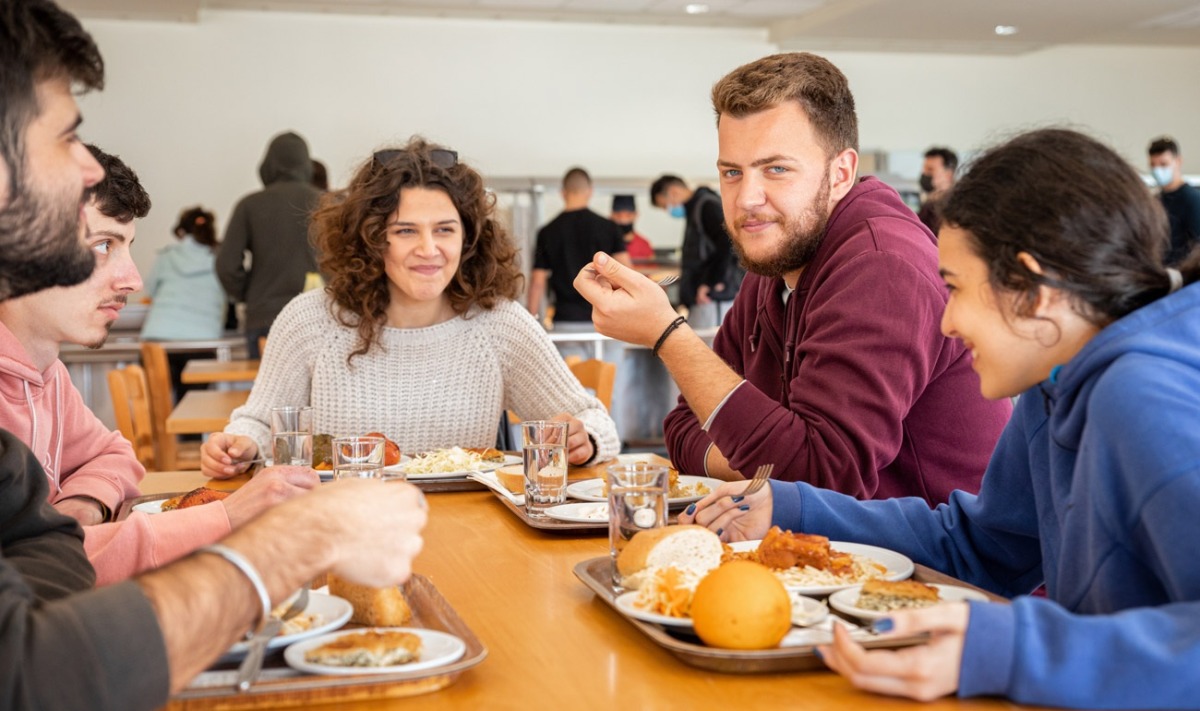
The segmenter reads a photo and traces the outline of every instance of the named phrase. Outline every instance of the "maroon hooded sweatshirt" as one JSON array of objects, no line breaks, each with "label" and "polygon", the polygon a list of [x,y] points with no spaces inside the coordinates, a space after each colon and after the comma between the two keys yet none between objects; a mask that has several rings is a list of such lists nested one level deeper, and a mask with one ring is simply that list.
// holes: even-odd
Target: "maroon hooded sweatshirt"
[{"label": "maroon hooded sweatshirt", "polygon": [[807,482],[866,500],[918,495],[932,505],[945,502],[954,488],[977,492],[988,460],[1012,409],[1009,400],[985,401],[968,352],[957,339],[946,339],[939,331],[947,294],[938,274],[936,240],[889,185],[870,177],[862,179],[834,208],[821,244],[785,306],[782,299],[783,280],[749,273],[714,342],[714,351],[747,380],[722,404],[706,433],[682,396],[663,424],[671,458],[683,472],[703,473],[706,450],[714,442],[736,471],[751,472],[761,464],[774,463],[773,479]]}]

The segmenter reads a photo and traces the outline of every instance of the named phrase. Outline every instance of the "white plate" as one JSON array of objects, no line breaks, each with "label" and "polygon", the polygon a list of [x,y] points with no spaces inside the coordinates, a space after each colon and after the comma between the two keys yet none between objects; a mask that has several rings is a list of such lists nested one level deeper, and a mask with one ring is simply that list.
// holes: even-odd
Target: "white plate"
[{"label": "white plate", "polygon": [[563,504],[550,507],[545,510],[546,517],[568,522],[589,523],[608,523],[608,503],[592,503],[581,503]]},{"label": "white plate", "polygon": [[[322,623],[304,631],[288,635],[279,635],[268,641],[267,649],[275,649],[328,632],[339,629],[349,620],[353,613],[353,606],[344,599],[336,596],[310,591],[309,601],[304,613],[321,615]],[[239,642],[231,647],[221,659],[225,661],[240,659],[248,650],[248,642]]]},{"label": "white plate", "polygon": [[[911,559],[897,552],[876,546],[847,542],[831,541],[830,545],[833,550],[863,556],[885,566],[886,571],[882,578],[888,580],[900,580],[909,578],[913,574],[914,565]],[[824,596],[856,585],[859,583],[850,583],[839,585],[817,586],[796,586],[785,583],[785,587],[791,592],[812,596]],[[736,552],[743,552],[756,549],[761,542],[760,540],[734,542],[729,546]]]},{"label": "white plate", "polygon": [[[416,672],[451,663],[462,657],[467,649],[465,643],[458,637],[444,632],[419,628],[368,628],[347,630],[305,640],[292,645],[285,650],[284,656],[288,665],[298,670],[315,674],[336,675],[355,675]],[[418,635],[423,641],[419,660],[407,664],[375,667],[351,667],[317,664],[305,661],[305,654],[311,649],[326,644],[346,635],[361,634],[372,630],[381,631],[402,631]]]},{"label": "white plate", "polygon": [[[839,591],[829,596],[829,604],[836,610],[866,620],[873,620],[888,616],[893,612],[870,610],[857,607],[857,602],[862,585],[856,586]],[[978,591],[958,586],[937,584],[931,586],[937,588],[942,602],[950,602],[971,600],[988,601],[987,596]]]},{"label": "white plate", "polygon": [[[522,463],[522,457],[513,455],[506,455],[503,462],[483,462],[478,468],[448,472],[443,472],[424,474],[406,474],[408,480],[412,481],[466,478],[469,473],[479,471],[493,471],[499,467]],[[385,469],[394,471],[405,472],[406,462]]]},{"label": "white plate", "polygon": [[620,595],[614,601],[619,611],[632,618],[664,626],[692,630],[693,624],[691,618],[682,618],[667,616],[641,609],[634,604],[638,595],[638,591],[630,591]]},{"label": "white plate", "polygon": [[[689,630],[693,629],[693,621],[689,618],[682,618],[667,616],[641,609],[634,604],[638,595],[638,591],[630,591],[618,596],[614,602],[621,612],[632,618],[663,626]],[[828,607],[816,599],[796,594],[790,594],[792,605],[792,625],[804,627],[818,624],[828,617]]]},{"label": "white plate", "polygon": [[[582,501],[599,502],[607,500],[603,493],[604,489],[604,481],[599,478],[571,482],[567,488],[568,496]],[[685,475],[679,475],[679,482],[680,486],[693,486],[701,483],[707,485],[711,491],[724,482],[720,480],[708,477]],[[701,500],[705,495],[681,497],[668,497],[668,505],[673,506],[683,505]]]},{"label": "white plate", "polygon": [[827,605],[813,598],[793,593],[789,593],[792,603],[792,625],[800,627],[806,627],[815,625],[824,621],[829,616],[829,609]]},{"label": "white plate", "polygon": [[168,500],[166,499],[160,499],[158,500],[148,501],[137,504],[132,507],[132,511],[150,514],[158,514],[163,512],[162,509],[163,504]]}]

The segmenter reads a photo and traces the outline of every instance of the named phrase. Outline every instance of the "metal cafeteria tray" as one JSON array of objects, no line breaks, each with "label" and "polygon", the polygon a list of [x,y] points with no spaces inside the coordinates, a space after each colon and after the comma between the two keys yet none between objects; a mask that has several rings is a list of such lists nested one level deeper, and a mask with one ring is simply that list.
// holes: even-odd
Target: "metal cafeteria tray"
[{"label": "metal cafeteria tray", "polygon": [[238,663],[222,665],[202,673],[186,688],[170,698],[172,702],[187,701],[187,709],[210,708],[203,701],[211,700],[211,708],[230,709],[255,709],[311,703],[331,703],[411,696],[435,691],[450,685],[466,670],[482,662],[488,656],[486,648],[429,580],[422,575],[415,575],[402,587],[414,617],[406,626],[444,631],[461,638],[467,647],[463,657],[452,663],[411,673],[342,676],[310,675],[295,671],[286,666],[280,653],[267,658],[261,679],[245,693],[237,693],[232,689]]},{"label": "metal cafeteria tray", "polygon": [[[824,665],[814,653],[814,646],[793,646],[759,650],[733,650],[706,646],[697,637],[685,630],[667,630],[660,626],[631,618],[623,614],[616,606],[615,599],[624,591],[614,590],[611,583],[612,574],[611,559],[606,556],[581,561],[574,568],[575,575],[603,601],[651,640],[688,664],[703,669],[727,673],[770,673],[826,669]],[[926,641],[925,634],[911,637],[860,640],[867,648],[885,648],[909,646]]]}]

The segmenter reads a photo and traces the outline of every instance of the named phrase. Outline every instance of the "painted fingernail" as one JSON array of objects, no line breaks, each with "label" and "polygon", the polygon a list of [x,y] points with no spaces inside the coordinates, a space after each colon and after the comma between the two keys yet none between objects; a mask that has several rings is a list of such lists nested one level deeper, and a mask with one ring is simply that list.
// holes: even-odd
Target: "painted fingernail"
[{"label": "painted fingernail", "polygon": [[723,528],[719,528],[716,532],[717,535],[719,536],[723,534]]},{"label": "painted fingernail", "polygon": [[871,628],[872,632],[877,633],[885,633],[893,630],[894,623],[891,617],[885,617],[876,620],[872,623]]},{"label": "painted fingernail", "polygon": [[745,498],[742,496],[734,496],[736,497],[731,497],[732,504],[733,503],[740,503]]},{"label": "painted fingernail", "polygon": [[693,515],[696,509],[696,505],[693,503],[688,506],[685,510],[686,515]]},{"label": "painted fingernail", "polygon": [[738,507],[740,511],[749,511],[750,509],[750,505],[746,504],[743,505]]}]

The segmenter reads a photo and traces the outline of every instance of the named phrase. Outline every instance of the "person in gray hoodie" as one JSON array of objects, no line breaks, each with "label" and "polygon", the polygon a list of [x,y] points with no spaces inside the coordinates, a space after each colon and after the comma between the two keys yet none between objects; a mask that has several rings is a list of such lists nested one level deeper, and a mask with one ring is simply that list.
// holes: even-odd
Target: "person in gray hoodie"
[{"label": "person in gray hoodie", "polygon": [[[309,220],[321,193],[311,185],[312,165],[307,142],[295,132],[286,132],[273,138],[258,171],[265,188],[240,199],[234,209],[216,260],[217,276],[230,298],[245,303],[244,329],[249,357],[259,358],[259,338],[266,336],[273,321],[285,305],[304,289],[307,273],[317,271],[315,253],[308,239]],[[244,257],[251,254],[251,267],[246,269]]]}]

